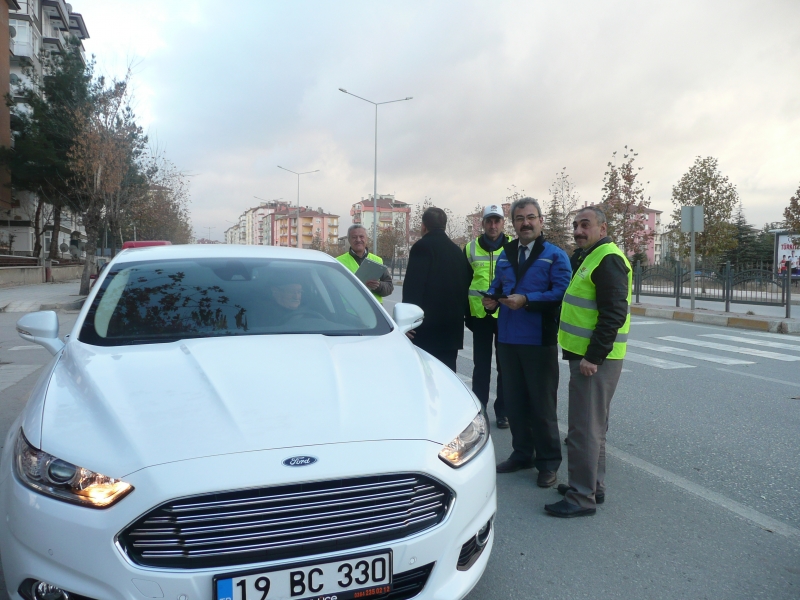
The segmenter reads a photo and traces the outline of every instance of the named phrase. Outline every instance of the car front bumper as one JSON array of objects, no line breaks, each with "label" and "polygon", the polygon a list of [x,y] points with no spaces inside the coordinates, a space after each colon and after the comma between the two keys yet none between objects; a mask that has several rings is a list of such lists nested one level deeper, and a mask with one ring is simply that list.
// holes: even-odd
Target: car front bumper
[{"label": "car front bumper", "polygon": [[[185,600],[212,600],[214,575],[261,568],[271,568],[319,558],[321,563],[335,556],[391,548],[395,575],[435,563],[419,599],[455,600],[464,597],[479,580],[492,550],[493,531],[480,557],[465,571],[456,568],[462,546],[493,518],[496,510],[495,459],[491,440],[471,462],[459,469],[452,469],[438,458],[439,445],[425,441],[377,441],[302,447],[209,457],[149,467],[124,478],[136,489],[110,509],[96,510],[65,503],[34,492],[17,481],[8,462],[2,465],[3,480],[0,484],[0,501],[5,517],[0,523],[0,554],[10,598],[19,599],[18,586],[27,579],[43,580],[73,593],[99,600],[162,598]],[[454,499],[446,518],[436,526],[407,538],[342,552],[305,556],[293,560],[256,563],[209,569],[165,569],[139,566],[129,559],[114,538],[140,516],[168,500],[213,492],[292,483],[406,472],[422,473],[438,480],[454,491]],[[285,458],[301,454],[318,457],[318,463],[300,468],[287,468],[281,464]]]}]

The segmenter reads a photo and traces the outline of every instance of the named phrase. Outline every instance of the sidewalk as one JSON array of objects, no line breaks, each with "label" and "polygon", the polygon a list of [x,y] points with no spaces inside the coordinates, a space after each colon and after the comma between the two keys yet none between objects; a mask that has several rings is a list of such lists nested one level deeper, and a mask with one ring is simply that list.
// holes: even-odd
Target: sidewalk
[{"label": "sidewalk", "polygon": [[80,308],[85,297],[79,295],[80,279],[56,283],[47,283],[5,288],[0,288],[0,312],[26,313],[42,310],[76,309]]},{"label": "sidewalk", "polygon": [[640,303],[631,305],[631,314],[648,317],[677,320],[704,324],[738,328],[777,333],[800,333],[800,320],[795,318],[788,319],[774,316],[745,315],[738,313],[729,313],[698,308],[693,311],[687,308],[673,308],[651,304]]}]

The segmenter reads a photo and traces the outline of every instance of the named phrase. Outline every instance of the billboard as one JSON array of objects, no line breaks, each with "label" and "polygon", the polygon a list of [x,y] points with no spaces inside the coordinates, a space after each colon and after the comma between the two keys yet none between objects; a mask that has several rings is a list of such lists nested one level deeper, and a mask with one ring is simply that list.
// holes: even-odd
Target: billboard
[{"label": "billboard", "polygon": [[794,234],[778,234],[776,237],[776,248],[775,257],[776,263],[775,267],[778,274],[786,274],[788,270],[795,276],[800,276],[800,235]]}]

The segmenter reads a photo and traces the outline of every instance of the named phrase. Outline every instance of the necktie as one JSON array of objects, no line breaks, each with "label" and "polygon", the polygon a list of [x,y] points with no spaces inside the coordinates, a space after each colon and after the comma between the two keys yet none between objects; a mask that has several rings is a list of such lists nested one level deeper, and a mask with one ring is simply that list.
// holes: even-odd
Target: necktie
[{"label": "necktie", "polygon": [[527,246],[520,246],[519,251],[519,266],[520,270],[521,268],[524,263],[526,259],[527,251],[528,250]]}]

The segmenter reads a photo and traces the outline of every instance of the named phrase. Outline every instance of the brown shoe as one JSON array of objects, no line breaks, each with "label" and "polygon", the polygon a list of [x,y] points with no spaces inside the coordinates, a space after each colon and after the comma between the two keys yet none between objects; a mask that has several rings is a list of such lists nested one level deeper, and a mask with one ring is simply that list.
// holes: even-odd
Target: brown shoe
[{"label": "brown shoe", "polygon": [[543,470],[539,472],[537,478],[537,484],[539,487],[546,488],[551,487],[556,484],[557,478],[556,472],[551,471]]}]

